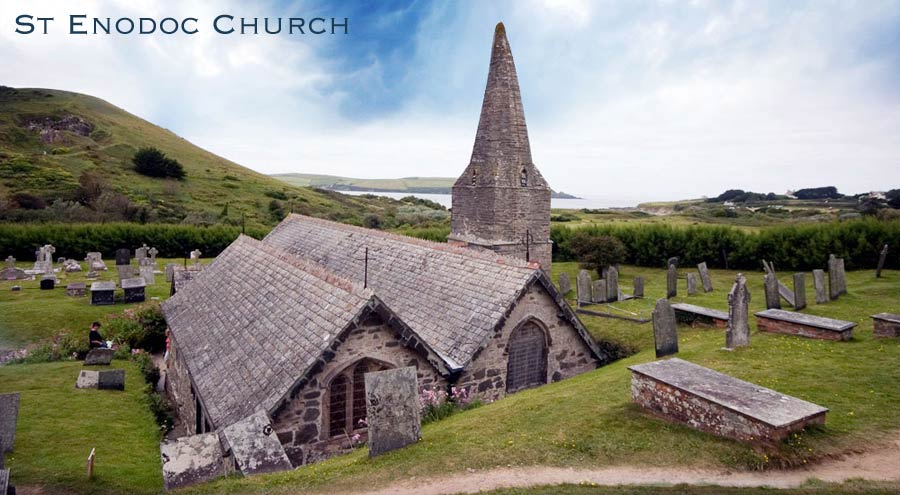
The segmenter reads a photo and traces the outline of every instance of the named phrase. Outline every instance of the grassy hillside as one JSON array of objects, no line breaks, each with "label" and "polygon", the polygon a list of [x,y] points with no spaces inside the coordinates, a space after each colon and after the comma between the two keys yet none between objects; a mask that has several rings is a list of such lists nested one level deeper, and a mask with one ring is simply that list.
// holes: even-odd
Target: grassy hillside
[{"label": "grassy hillside", "polygon": [[424,192],[447,193],[455,182],[455,178],[429,177],[409,177],[397,179],[363,179],[324,175],[293,173],[286,174],[274,174],[270,176],[296,186],[326,187],[339,190],[364,190],[394,192]]},{"label": "grassy hillside", "polygon": [[[141,119],[100,99],[85,95],[53,90],[0,88],[0,221],[46,220],[65,221],[98,221],[121,220],[157,221],[199,224],[226,223],[239,224],[243,214],[248,224],[271,225],[291,211],[360,224],[366,213],[380,214],[397,206],[397,202],[383,198],[355,198],[330,192],[293,186],[241,166],[204,150],[169,131]],[[131,160],[137,149],[153,146],[182,164],[187,174],[184,180],[152,178],[137,174]],[[87,201],[82,199],[84,174],[93,177],[105,194]]]}]

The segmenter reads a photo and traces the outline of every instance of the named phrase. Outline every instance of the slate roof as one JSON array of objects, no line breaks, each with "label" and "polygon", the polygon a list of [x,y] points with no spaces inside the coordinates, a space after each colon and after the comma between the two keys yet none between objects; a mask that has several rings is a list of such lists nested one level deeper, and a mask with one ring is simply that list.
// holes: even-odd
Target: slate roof
[{"label": "slate roof", "polygon": [[163,303],[162,307],[175,341],[193,379],[194,386],[211,420],[217,427],[231,424],[263,408],[272,409],[317,360],[340,332],[374,300],[372,292],[316,266],[248,237],[241,236],[202,271],[196,272],[190,285]]},{"label": "slate roof", "polygon": [[340,276],[361,283],[365,273],[365,251],[368,247],[368,284],[383,302],[440,355],[451,369],[462,369],[502,324],[518,298],[534,281],[541,281],[598,356],[601,352],[538,266],[516,258],[362,228],[299,215],[290,215],[265,238],[263,242],[320,265]]}]

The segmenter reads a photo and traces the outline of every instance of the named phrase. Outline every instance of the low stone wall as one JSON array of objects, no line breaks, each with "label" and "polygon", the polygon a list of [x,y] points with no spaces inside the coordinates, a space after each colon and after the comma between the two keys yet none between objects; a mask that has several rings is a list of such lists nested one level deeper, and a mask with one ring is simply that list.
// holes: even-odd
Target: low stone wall
[{"label": "low stone wall", "polygon": [[873,331],[875,336],[880,337],[900,337],[900,315],[885,313],[880,313],[882,314],[873,315]]}]

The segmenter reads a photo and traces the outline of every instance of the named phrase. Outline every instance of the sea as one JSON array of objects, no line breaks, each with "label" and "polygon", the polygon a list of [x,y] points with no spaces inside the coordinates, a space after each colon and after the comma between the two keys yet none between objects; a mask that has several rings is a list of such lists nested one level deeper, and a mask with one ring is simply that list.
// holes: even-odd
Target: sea
[{"label": "sea", "polygon": [[[590,209],[623,208],[633,207],[642,201],[634,199],[620,198],[594,198],[586,197],[577,199],[555,198],[551,198],[551,208],[556,209]],[[387,197],[395,199],[400,199],[404,197],[411,196],[436,202],[450,209],[452,202],[452,196],[449,194],[437,194],[396,192],[336,191],[343,194],[354,195],[356,196],[368,194]]]}]

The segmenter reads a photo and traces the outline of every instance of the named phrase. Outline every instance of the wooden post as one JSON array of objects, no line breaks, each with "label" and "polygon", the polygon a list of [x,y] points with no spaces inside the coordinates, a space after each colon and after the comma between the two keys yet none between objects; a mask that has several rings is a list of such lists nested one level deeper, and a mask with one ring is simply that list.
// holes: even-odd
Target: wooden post
[{"label": "wooden post", "polygon": [[87,460],[87,475],[88,479],[92,479],[94,474],[95,448],[92,448]]}]

